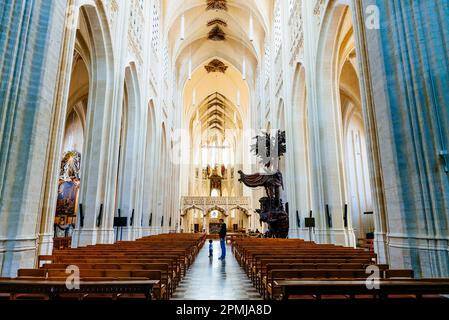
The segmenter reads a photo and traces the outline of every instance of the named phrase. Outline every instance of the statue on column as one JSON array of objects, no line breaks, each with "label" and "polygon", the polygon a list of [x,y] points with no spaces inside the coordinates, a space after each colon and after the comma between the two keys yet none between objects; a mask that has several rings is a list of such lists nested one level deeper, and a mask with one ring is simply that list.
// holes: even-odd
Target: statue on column
[{"label": "statue on column", "polygon": [[252,146],[252,150],[261,161],[264,166],[265,172],[248,175],[239,170],[240,177],[239,181],[248,187],[253,188],[264,187],[267,196],[260,199],[260,209],[256,210],[260,217],[260,221],[268,224],[268,230],[264,237],[275,238],[288,238],[289,219],[282,200],[280,189],[284,188],[283,181],[283,177],[279,167],[280,158],[286,153],[286,147],[285,132],[278,131],[275,137],[272,137],[270,133],[264,133],[260,136],[256,136],[256,144]]}]

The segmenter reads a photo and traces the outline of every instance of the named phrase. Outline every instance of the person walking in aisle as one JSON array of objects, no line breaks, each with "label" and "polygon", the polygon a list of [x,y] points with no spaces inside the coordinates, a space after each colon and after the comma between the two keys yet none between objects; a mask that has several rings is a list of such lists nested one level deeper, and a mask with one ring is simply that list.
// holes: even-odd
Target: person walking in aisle
[{"label": "person walking in aisle", "polygon": [[212,258],[213,256],[213,241],[211,240],[209,240],[209,258]]},{"label": "person walking in aisle", "polygon": [[226,255],[226,242],[227,226],[222,218],[221,220],[220,218],[221,227],[219,233],[221,249],[221,255],[219,259],[220,260],[221,260],[225,259]]}]

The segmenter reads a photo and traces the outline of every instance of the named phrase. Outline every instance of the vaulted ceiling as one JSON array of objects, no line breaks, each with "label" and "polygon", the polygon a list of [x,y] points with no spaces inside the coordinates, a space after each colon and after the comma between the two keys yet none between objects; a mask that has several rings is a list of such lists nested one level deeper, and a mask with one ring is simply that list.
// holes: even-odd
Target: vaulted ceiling
[{"label": "vaulted ceiling", "polygon": [[191,80],[187,82],[184,92],[185,118],[191,132],[196,131],[202,135],[219,132],[221,136],[225,136],[225,130],[232,130],[243,129],[244,125],[244,120],[247,115],[247,107],[249,103],[249,91],[239,71],[227,62],[216,57],[205,63],[193,73]]},{"label": "vaulted ceiling", "polygon": [[[272,0],[164,0],[164,7],[165,17],[164,26],[168,32],[169,51],[178,71],[178,80],[181,87],[186,80],[189,61],[191,60],[193,69],[198,68],[213,57],[218,57],[229,62],[239,70],[243,70],[243,62],[246,58],[248,76],[249,80],[254,80],[253,76],[262,55],[265,37],[270,26],[272,6]],[[181,39],[182,19],[185,20],[185,37]],[[252,20],[252,28],[250,28],[250,20]]]},{"label": "vaulted ceiling", "polygon": [[250,102],[250,91],[255,85],[255,74],[263,53],[265,38],[270,26],[273,0],[165,0],[163,9],[165,13],[163,24],[168,35],[169,51],[170,56],[176,69],[176,79],[179,88],[183,88],[183,96],[186,125],[192,130],[195,124],[200,120],[201,126],[201,134],[212,130],[224,133],[225,128],[230,129],[243,128]]}]

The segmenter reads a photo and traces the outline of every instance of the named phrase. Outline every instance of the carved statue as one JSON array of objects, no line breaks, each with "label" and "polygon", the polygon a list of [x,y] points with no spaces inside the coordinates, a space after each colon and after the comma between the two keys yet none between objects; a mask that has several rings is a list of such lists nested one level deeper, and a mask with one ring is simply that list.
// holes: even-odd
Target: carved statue
[{"label": "carved statue", "polygon": [[81,156],[78,152],[74,151],[70,151],[65,154],[61,163],[60,174],[60,179],[66,181],[80,180],[80,162]]},{"label": "carved statue", "polygon": [[276,205],[271,199],[267,197],[262,197],[259,201],[261,205],[261,209],[257,209],[256,211],[260,216],[260,221],[268,224],[268,230],[264,237],[273,238],[287,238],[288,236],[289,222],[288,215],[285,211],[281,199],[280,201],[280,205]]},{"label": "carved statue", "polygon": [[255,211],[260,215],[260,221],[268,224],[269,230],[265,235],[266,237],[285,238],[288,236],[288,216],[284,209],[284,206],[280,197],[280,188],[283,187],[283,180],[281,172],[279,171],[271,175],[258,173],[251,175],[247,175],[240,171],[239,170],[240,177],[239,181],[245,184],[246,186],[251,188],[264,187],[268,197],[264,197],[259,200],[261,207]]},{"label": "carved statue", "polygon": [[267,194],[270,199],[274,199],[277,196],[279,196],[279,188],[282,187],[283,189],[283,180],[282,173],[278,170],[276,173],[271,175],[258,173],[250,175],[247,175],[240,171],[237,172],[241,175],[239,181],[245,184],[246,186],[251,188],[264,187]]},{"label": "carved statue", "polygon": [[[283,175],[278,169],[274,174],[268,174],[258,173],[250,175],[246,175],[241,171],[239,171],[240,177],[239,181],[248,187],[253,188],[264,187],[267,195],[259,200],[261,207],[255,211],[260,215],[260,221],[268,224],[268,230],[264,237],[277,238],[288,238],[289,221],[287,212],[286,212],[281,198],[280,189],[284,187],[283,182]],[[286,152],[285,141],[285,132],[278,131],[274,139],[269,133],[265,133],[261,136],[256,137],[257,142],[253,149],[258,157],[261,159],[266,168],[270,168]]]}]

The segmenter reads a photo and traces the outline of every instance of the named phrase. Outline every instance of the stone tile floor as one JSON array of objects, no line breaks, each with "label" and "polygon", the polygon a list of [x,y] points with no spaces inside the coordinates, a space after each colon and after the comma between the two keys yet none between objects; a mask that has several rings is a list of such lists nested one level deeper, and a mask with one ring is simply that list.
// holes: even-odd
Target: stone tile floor
[{"label": "stone tile floor", "polygon": [[231,246],[227,245],[227,255],[224,261],[217,260],[220,255],[220,242],[214,241],[214,254],[213,258],[209,258],[208,245],[208,241],[201,250],[192,266],[187,272],[186,276],[176,290],[172,298],[174,300],[261,300],[261,297],[237,262],[231,251]]}]

